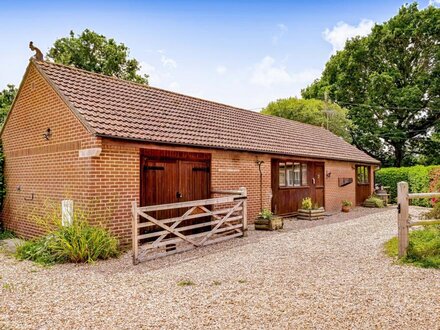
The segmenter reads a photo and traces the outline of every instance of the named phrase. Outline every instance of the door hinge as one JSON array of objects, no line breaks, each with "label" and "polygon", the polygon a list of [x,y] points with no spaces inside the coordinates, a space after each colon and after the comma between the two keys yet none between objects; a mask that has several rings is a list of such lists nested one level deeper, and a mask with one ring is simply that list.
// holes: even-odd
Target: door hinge
[{"label": "door hinge", "polygon": [[398,213],[399,215],[401,212],[401,204],[399,203],[397,207]]}]

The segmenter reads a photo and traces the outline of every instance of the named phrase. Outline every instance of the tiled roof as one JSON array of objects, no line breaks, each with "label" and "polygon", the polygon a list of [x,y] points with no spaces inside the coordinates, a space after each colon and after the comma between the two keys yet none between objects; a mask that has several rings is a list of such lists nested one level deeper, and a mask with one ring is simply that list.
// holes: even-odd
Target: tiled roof
[{"label": "tiled roof", "polygon": [[163,90],[53,63],[32,61],[39,70],[62,95],[72,109],[92,132],[99,136],[163,143],[240,150],[287,155],[372,163],[379,162],[323,128],[250,111]]}]

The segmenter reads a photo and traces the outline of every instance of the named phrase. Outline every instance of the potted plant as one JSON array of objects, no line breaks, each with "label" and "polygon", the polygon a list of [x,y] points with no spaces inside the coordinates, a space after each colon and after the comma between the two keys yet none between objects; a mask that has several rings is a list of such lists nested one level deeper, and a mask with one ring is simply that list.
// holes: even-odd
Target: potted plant
[{"label": "potted plant", "polygon": [[296,217],[300,220],[321,220],[323,219],[325,215],[325,211],[323,207],[319,207],[318,203],[314,205],[311,198],[307,197],[302,200],[301,207],[298,211],[298,216]]},{"label": "potted plant", "polygon": [[352,205],[352,202],[348,200],[343,200],[342,203],[342,212],[346,212],[345,213],[349,212]]},{"label": "potted plant", "polygon": [[272,212],[271,211],[267,209],[263,209],[259,214],[258,218],[255,221],[255,229],[258,230],[273,230],[282,229],[283,227],[283,219],[280,217],[274,216]]}]

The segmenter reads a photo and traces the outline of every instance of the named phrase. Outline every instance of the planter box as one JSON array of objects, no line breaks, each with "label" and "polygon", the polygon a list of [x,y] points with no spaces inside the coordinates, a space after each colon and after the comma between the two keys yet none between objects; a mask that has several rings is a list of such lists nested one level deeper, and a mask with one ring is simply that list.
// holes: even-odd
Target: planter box
[{"label": "planter box", "polygon": [[258,230],[271,230],[269,231],[281,229],[283,228],[283,219],[280,217],[273,217],[273,218],[269,220],[258,217],[255,221],[255,229]]},{"label": "planter box", "polygon": [[371,208],[378,208],[375,203],[376,202],[371,202],[365,201],[363,204],[364,207]]},{"label": "planter box", "polygon": [[321,207],[322,208],[311,210],[299,209],[297,219],[302,220],[320,220],[324,219],[325,213],[325,209]]}]

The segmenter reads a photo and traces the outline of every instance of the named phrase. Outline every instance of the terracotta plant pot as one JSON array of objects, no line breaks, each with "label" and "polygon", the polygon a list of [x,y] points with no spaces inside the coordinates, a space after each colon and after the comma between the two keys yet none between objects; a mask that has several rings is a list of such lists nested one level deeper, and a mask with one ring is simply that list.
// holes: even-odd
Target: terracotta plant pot
[{"label": "terracotta plant pot", "polygon": [[349,211],[350,213],[350,206],[342,206],[342,212],[348,213]]},{"label": "terracotta plant pot", "polygon": [[324,219],[325,213],[325,209],[322,207],[318,209],[307,210],[305,209],[299,209],[297,219],[302,220],[320,220]]},{"label": "terracotta plant pot", "polygon": [[271,231],[281,229],[283,228],[283,218],[279,217],[274,217],[271,219],[266,219],[259,217],[255,220],[255,229],[258,230],[269,230]]}]

